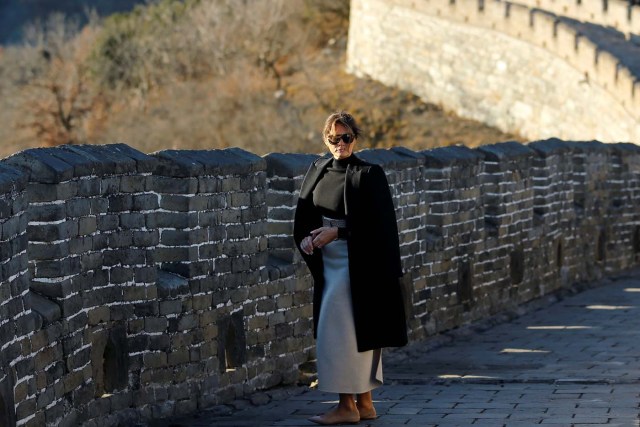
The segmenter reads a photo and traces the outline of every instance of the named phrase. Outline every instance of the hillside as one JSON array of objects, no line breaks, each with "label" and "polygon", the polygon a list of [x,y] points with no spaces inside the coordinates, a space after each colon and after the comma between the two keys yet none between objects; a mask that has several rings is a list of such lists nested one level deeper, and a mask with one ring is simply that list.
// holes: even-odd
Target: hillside
[{"label": "hillside", "polygon": [[[344,72],[348,22],[348,1],[328,0],[255,1],[249,9],[231,1],[210,2],[165,0],[158,5],[139,8],[134,13],[118,15],[86,28],[72,36],[59,36],[66,31],[51,31],[42,35],[43,43],[27,48],[6,48],[0,58],[0,121],[13,124],[0,130],[0,156],[6,156],[25,148],[63,143],[99,143],[124,142],[146,152],[170,148],[218,148],[237,146],[259,154],[275,151],[290,152],[317,152],[323,150],[319,133],[326,115],[337,108],[351,110],[361,121],[366,132],[359,148],[401,145],[417,150],[452,144],[477,145],[518,138],[477,122],[462,119],[412,95],[365,79],[359,79]],[[69,26],[68,22],[58,22],[56,26]]]}]

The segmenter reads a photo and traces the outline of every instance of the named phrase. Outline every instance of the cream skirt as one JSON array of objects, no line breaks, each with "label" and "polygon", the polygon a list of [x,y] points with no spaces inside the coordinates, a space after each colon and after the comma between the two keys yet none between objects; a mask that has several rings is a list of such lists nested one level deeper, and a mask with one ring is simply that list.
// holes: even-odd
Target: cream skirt
[{"label": "cream skirt", "polygon": [[346,240],[335,240],[322,248],[325,284],[319,318],[316,347],[317,353],[318,389],[327,392],[357,394],[369,391],[381,385],[383,381],[381,357],[381,349],[358,353],[351,299],[347,244]]}]

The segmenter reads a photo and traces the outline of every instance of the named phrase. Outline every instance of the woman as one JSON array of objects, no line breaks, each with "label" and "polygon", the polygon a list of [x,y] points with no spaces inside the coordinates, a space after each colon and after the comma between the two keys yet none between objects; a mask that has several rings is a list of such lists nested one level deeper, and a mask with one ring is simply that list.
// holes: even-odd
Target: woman
[{"label": "woman", "polygon": [[339,403],[337,407],[323,415],[310,418],[313,422],[324,425],[355,423],[361,420],[377,418],[370,391],[382,384],[381,347],[404,346],[407,341],[405,315],[399,279],[402,274],[400,259],[398,233],[393,202],[385,175],[381,167],[363,161],[352,154],[361,132],[353,117],[345,112],[336,112],[327,118],[323,132],[324,143],[331,155],[316,160],[309,169],[303,182],[294,219],[294,239],[314,278],[314,336],[317,340],[318,390],[339,393]]}]

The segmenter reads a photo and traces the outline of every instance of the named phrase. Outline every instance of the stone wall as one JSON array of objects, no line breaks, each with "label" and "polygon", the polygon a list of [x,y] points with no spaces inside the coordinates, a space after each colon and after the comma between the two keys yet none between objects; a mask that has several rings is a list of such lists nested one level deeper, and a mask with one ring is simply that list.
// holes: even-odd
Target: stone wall
[{"label": "stone wall", "polygon": [[460,115],[487,123],[509,132],[518,133],[531,140],[553,137],[581,140],[592,138],[607,142],[640,140],[640,69],[630,56],[623,61],[582,34],[579,30],[545,11],[507,2],[476,0],[352,0],[347,57],[347,70],[359,76],[368,76],[385,84],[410,91],[433,103],[438,103]]},{"label": "stone wall", "polygon": [[[298,190],[305,171],[316,156],[303,154],[271,154],[262,158],[238,149],[203,151],[162,151],[148,156],[122,144],[103,146],[68,146],[24,151],[0,162],[0,337],[0,425],[13,426],[114,426],[200,410],[260,390],[298,381],[299,366],[314,358],[310,277],[291,239],[292,222]],[[450,147],[415,153],[404,148],[360,151],[359,157],[384,166],[394,197],[399,225],[406,302],[411,339],[419,339],[486,317],[580,281],[592,280],[637,265],[640,249],[640,147],[628,144],[576,143],[548,140],[525,145],[509,142],[478,148]]]},{"label": "stone wall", "polygon": [[593,0],[589,1],[575,0],[519,0],[515,3],[523,4],[533,8],[538,8],[552,12],[557,15],[561,15],[582,21],[595,23],[599,25],[608,26],[615,28],[624,33],[636,35],[640,35],[640,7],[631,5],[629,1],[625,0]]}]

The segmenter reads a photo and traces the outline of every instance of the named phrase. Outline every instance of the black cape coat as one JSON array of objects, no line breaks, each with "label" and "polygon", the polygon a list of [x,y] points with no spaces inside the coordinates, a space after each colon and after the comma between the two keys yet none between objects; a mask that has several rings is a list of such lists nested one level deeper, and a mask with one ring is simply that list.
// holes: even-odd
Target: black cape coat
[{"label": "black cape coat", "polygon": [[[354,156],[345,173],[345,205],[350,282],[358,351],[362,352],[378,348],[404,346],[407,342],[406,321],[400,279],[402,275],[397,224],[393,202],[384,171],[380,166],[368,163]],[[313,204],[312,192],[324,171],[332,163],[332,157],[324,157],[316,160],[310,167],[302,184],[294,220],[294,240],[308,266],[314,280],[313,305],[314,335],[316,339],[324,285],[323,261],[320,250],[315,250],[311,256],[301,251],[300,242],[312,230],[322,226],[322,217]]]}]

